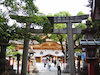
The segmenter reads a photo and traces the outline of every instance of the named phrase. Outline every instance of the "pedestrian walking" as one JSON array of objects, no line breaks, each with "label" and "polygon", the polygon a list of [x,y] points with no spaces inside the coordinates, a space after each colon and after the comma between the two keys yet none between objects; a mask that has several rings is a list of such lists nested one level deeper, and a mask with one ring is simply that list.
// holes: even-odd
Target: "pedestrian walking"
[{"label": "pedestrian walking", "polygon": [[53,59],[54,67],[56,67],[56,61],[55,56]]},{"label": "pedestrian walking", "polygon": [[61,64],[59,59],[57,62],[57,74],[60,75],[61,75]]},{"label": "pedestrian walking", "polygon": [[47,57],[46,62],[47,60],[47,65],[49,63],[49,59]]},{"label": "pedestrian walking", "polygon": [[51,70],[51,66],[52,62],[50,60],[48,64],[49,70],[50,72]]},{"label": "pedestrian walking", "polygon": [[44,67],[46,67],[46,59],[44,59]]},{"label": "pedestrian walking", "polygon": [[54,60],[54,68],[56,65],[56,60]]}]

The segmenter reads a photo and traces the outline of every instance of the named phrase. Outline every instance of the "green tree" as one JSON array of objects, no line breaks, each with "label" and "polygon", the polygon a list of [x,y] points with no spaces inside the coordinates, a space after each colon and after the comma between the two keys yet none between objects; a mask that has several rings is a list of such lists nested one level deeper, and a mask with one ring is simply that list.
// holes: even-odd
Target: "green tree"
[{"label": "green tree", "polygon": [[[5,39],[7,41],[6,44],[8,44],[9,40],[12,39],[18,38],[25,39],[25,44],[29,45],[28,44],[28,41],[31,35],[31,33],[29,31],[30,28],[29,28],[32,23],[39,25],[48,25],[46,24],[50,25],[49,21],[48,21],[47,17],[37,13],[38,9],[37,8],[34,4],[34,1],[32,0],[2,0],[1,2],[0,0],[0,5],[2,5],[7,9],[7,13],[6,11],[8,17],[6,18],[10,18],[9,17],[16,20],[17,22],[22,23],[27,25],[23,28],[16,28],[16,25],[10,26],[8,26],[8,24],[6,20],[8,20],[4,17],[3,16],[4,20],[4,21],[1,22],[3,23],[1,27],[0,26],[0,31],[4,32],[2,33],[0,33],[0,39],[4,39],[3,40],[1,43],[0,41],[1,46],[2,45],[1,47],[1,53],[0,55],[3,56],[1,55],[2,53],[5,59],[6,47],[7,46],[4,46],[3,47],[2,42],[4,43]],[[24,61],[26,62],[21,63],[23,64],[26,63],[26,65],[23,65],[26,67],[27,65],[27,60]],[[23,14],[21,15],[23,16],[19,16],[19,13]],[[22,67],[23,72],[25,70],[23,70],[24,68]],[[16,34],[16,37],[13,35]],[[27,50],[24,50],[25,53],[25,51],[27,52]],[[27,49],[29,48],[24,47]],[[2,16],[1,19],[2,21]],[[23,55],[25,56],[25,54]],[[26,53],[26,55],[27,57],[27,55]],[[28,58],[26,57],[26,59]]]},{"label": "green tree", "polygon": [[[9,40],[14,39],[18,34],[16,33],[16,29],[17,29],[16,25],[15,24],[11,26],[8,25],[8,19],[5,17],[5,14],[0,10],[0,60],[2,59],[5,59],[6,56],[6,48],[7,48],[8,44],[9,43]],[[0,65],[3,65],[3,67],[2,67],[2,71],[0,71],[0,75],[2,75],[2,74],[5,71],[5,64],[0,64]],[[8,53],[11,53],[10,49]],[[2,60],[2,62],[5,62]],[[1,62],[1,61],[0,62]]]},{"label": "green tree", "polygon": [[[73,39],[74,39],[74,43],[75,47],[77,47],[76,44],[79,44],[79,39],[83,39],[83,37],[84,39],[83,34],[74,34]],[[85,23],[81,23],[73,25],[76,27],[74,28],[81,29],[79,28],[83,29],[86,29],[87,27]],[[78,12],[77,16],[86,15],[86,14],[81,11],[79,12]],[[76,54],[77,52],[80,53],[81,51],[81,50],[76,48],[75,50]]]},{"label": "green tree", "polygon": [[[12,19],[16,19],[17,22],[24,23],[30,22],[31,23],[35,23],[37,25],[45,25],[48,21],[46,16],[41,13],[38,12],[38,8],[35,6],[34,1],[35,0],[2,0],[1,2],[0,0],[0,4],[4,6],[7,10],[8,14],[6,14],[12,18]],[[21,15],[23,16],[19,16],[19,13],[23,14]]]},{"label": "green tree", "polygon": [[61,17],[67,17],[72,15],[70,13],[65,11],[60,11],[62,12],[59,12],[53,15],[56,16],[61,16],[59,17],[63,16]]},{"label": "green tree", "polygon": [[[60,12],[54,14],[54,16],[63,17],[67,17],[72,15],[68,12],[64,11],[60,11]],[[59,29],[66,28],[66,24],[62,23],[64,24],[55,24],[54,27],[55,29]]]},{"label": "green tree", "polygon": [[77,16],[86,15],[86,14],[81,11],[77,13]]},{"label": "green tree", "polygon": [[25,16],[27,14],[31,16],[31,14],[32,16],[34,12],[35,14],[38,10],[34,3],[34,0],[1,0],[0,3],[2,5],[7,9],[9,13],[18,14],[18,12],[22,12]]},{"label": "green tree", "polygon": [[95,38],[99,39],[100,37],[100,21],[98,21],[100,20],[93,22],[91,26],[92,29],[93,27],[95,34],[94,33],[95,37]]},{"label": "green tree", "polygon": [[[85,23],[80,23],[78,24],[73,25],[75,26],[75,28],[87,29],[85,28],[87,27]],[[79,41],[80,37],[82,40],[83,36],[82,34],[74,34],[74,45],[76,41]],[[86,15],[86,14],[81,11],[77,14],[77,16]]]},{"label": "green tree", "polygon": [[[79,39],[83,39],[83,34],[74,34],[74,38],[73,36],[74,40],[74,45],[76,41],[79,41]],[[75,28],[80,29],[81,28],[82,29],[86,29],[86,24],[84,23],[78,23],[80,24],[75,24]]]},{"label": "green tree", "polygon": [[51,16],[49,17],[53,16],[52,13],[47,14],[48,17]]},{"label": "green tree", "polygon": [[22,54],[15,50],[15,48],[16,44],[12,43],[9,44],[11,45],[7,47],[6,57],[7,56],[12,55],[10,56],[15,57],[15,55],[19,54],[22,55]]},{"label": "green tree", "polygon": [[16,45],[15,43],[9,43],[9,46],[7,47],[6,56],[10,56],[10,55],[15,58],[15,55],[20,54],[21,55],[23,54],[19,52],[15,49]]},{"label": "green tree", "polygon": [[45,41],[45,39],[43,39],[40,37],[44,35],[39,34],[35,34],[37,35],[31,37],[31,40],[35,40],[39,42],[40,43],[46,42]]},{"label": "green tree", "polygon": [[[19,39],[23,39],[28,38],[29,40],[32,35],[33,37],[32,33],[28,32],[26,27],[29,25],[33,24],[32,23],[36,25],[40,25],[43,26],[47,25],[49,26],[45,28],[47,28],[45,31],[45,33],[49,31],[50,29],[49,24],[50,26],[50,23],[47,18],[44,14],[38,12],[38,8],[35,6],[34,1],[35,0],[2,0],[1,2],[0,0],[0,4],[4,6],[7,10],[8,14],[7,15],[12,19],[14,19],[18,22],[23,24],[27,24],[26,25],[25,27],[21,27],[20,29],[20,27],[15,29],[14,28],[11,28],[15,30],[12,30],[15,32],[16,29],[16,37],[14,36],[12,37],[13,34],[5,36],[7,39],[8,37],[6,36],[9,36],[15,39],[18,38]],[[23,16],[19,16],[19,13],[23,14],[21,15]],[[10,33],[11,31],[11,29],[9,29]],[[5,26],[4,23],[3,26]]]},{"label": "green tree", "polygon": [[[48,25],[48,27],[50,24],[46,16],[41,13],[39,13],[37,8],[34,4],[34,0],[3,0],[1,1],[0,2],[1,6],[2,5],[7,9],[8,13],[7,15],[9,15],[12,19],[16,19],[17,22],[25,24],[24,23],[28,24],[27,23],[29,22],[31,25],[31,23],[35,23],[37,25],[43,25],[41,26],[49,24]],[[2,39],[7,39],[5,40],[10,39],[16,39],[16,38],[20,39],[18,38],[22,39],[27,36],[26,35],[26,33],[28,38],[29,38],[31,34],[30,32],[28,33],[26,32],[26,28],[21,28],[17,27],[17,29],[15,23],[13,26],[9,26],[7,25],[8,19],[4,18],[5,17],[2,17],[1,21],[2,23],[3,18],[5,19],[1,26],[0,32],[1,30],[0,35],[1,33],[0,37],[2,37]],[[19,11],[20,13],[21,11],[22,15],[27,15],[25,16],[18,16]],[[6,22],[6,26],[5,24]],[[48,28],[50,29],[49,27]]]}]

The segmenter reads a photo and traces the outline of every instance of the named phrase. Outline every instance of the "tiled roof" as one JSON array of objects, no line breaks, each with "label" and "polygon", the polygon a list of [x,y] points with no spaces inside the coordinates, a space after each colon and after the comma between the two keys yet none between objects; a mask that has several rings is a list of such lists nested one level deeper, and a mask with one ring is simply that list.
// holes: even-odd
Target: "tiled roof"
[{"label": "tiled roof", "polygon": [[[30,43],[29,48],[30,50],[32,46],[33,49],[35,49],[39,50],[37,49],[45,50],[43,49],[50,50],[62,50],[61,47],[61,45],[55,42],[51,41],[46,41],[48,42],[45,42],[41,44],[33,44],[31,45]],[[23,49],[23,45],[17,45],[17,47],[15,48],[19,49]]]}]

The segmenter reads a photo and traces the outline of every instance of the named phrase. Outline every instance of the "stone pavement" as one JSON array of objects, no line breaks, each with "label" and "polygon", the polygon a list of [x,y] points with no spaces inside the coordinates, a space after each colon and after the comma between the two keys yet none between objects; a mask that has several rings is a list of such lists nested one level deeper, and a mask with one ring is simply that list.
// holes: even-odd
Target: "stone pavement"
[{"label": "stone pavement", "polygon": [[[57,75],[57,68],[58,67],[54,66],[54,64],[52,64],[51,69],[51,71],[49,71],[48,66],[44,67],[43,63],[36,63],[37,70],[40,72],[36,73],[31,73],[26,75]],[[61,75],[71,75],[68,73],[61,73]],[[63,70],[63,65],[61,69]]]},{"label": "stone pavement", "polygon": [[[44,64],[42,63],[36,63],[35,65],[36,69],[40,72],[36,73],[32,73],[32,72],[26,75],[57,75],[57,67],[53,65],[55,64],[52,64],[51,67],[51,71],[49,71],[47,64],[45,68],[44,69]],[[63,73],[62,71],[61,75],[71,75],[68,73]],[[61,70],[64,70],[65,64],[63,64],[61,68]],[[14,69],[17,70],[17,65],[15,63]],[[30,70],[32,71],[34,66],[30,66]],[[19,69],[20,71],[18,72],[21,72],[21,63]],[[76,75],[77,75],[77,74],[76,73]]]},{"label": "stone pavement", "polygon": [[[53,71],[45,71],[47,72],[42,72],[30,74],[26,74],[29,75],[57,75],[57,72]],[[61,73],[61,75],[71,75],[68,73]]]}]

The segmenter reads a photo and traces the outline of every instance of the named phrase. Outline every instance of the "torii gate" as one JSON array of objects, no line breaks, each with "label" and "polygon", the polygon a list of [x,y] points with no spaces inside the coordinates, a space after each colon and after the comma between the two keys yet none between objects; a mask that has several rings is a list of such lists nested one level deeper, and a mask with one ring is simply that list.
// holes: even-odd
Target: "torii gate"
[{"label": "torii gate", "polygon": [[[52,33],[56,33],[55,34],[59,33],[66,34],[67,32],[68,36],[68,48],[69,60],[70,64],[69,62],[70,70],[70,75],[75,75],[76,73],[75,64],[74,51],[73,37],[73,34],[80,34],[82,29],[80,29],[72,28],[72,23],[79,23],[83,20],[88,18],[88,15],[81,15],[83,16],[78,16],[64,17],[49,17],[47,18],[51,21],[50,22],[52,25],[52,27],[54,23],[66,23],[67,27],[67,29],[54,29]],[[39,29],[34,29],[36,30],[30,30],[31,32],[38,33],[43,33],[43,30]]]},{"label": "torii gate", "polygon": [[[83,16],[78,16],[64,17],[48,17],[48,19],[49,19],[52,26],[53,26],[54,23],[66,23],[67,27],[66,29],[54,29],[50,31],[53,33],[57,33],[55,34],[60,33],[66,34],[67,32],[68,34],[68,50],[69,54],[68,52],[69,56],[69,60],[70,64],[69,62],[70,70],[70,75],[76,75],[75,63],[74,52],[73,36],[73,34],[76,34],[81,33],[81,29],[72,29],[72,23],[79,23],[83,20],[88,18],[88,15],[81,15]],[[22,75],[26,75],[27,71],[27,64],[28,50],[29,40],[28,39],[24,39],[24,46],[23,55],[23,59],[24,65],[22,62],[22,67],[23,71],[22,69]],[[27,32],[30,32],[28,31],[35,33],[43,33],[43,29],[30,29],[30,27],[28,23],[27,25]]]},{"label": "torii gate", "polygon": [[[73,38],[73,34],[76,33],[76,34],[79,33],[78,31],[82,32],[80,30],[76,29],[72,29],[72,23],[79,23],[83,20],[88,18],[88,15],[84,15],[82,16],[78,16],[64,17],[53,17],[54,21],[54,23],[66,23],[67,27],[67,29],[63,30],[54,30],[54,33],[68,33],[68,48],[69,60],[70,64],[69,62],[70,70],[70,75],[76,75],[75,62],[74,53],[74,49]],[[74,31],[76,32],[73,32]]]}]

